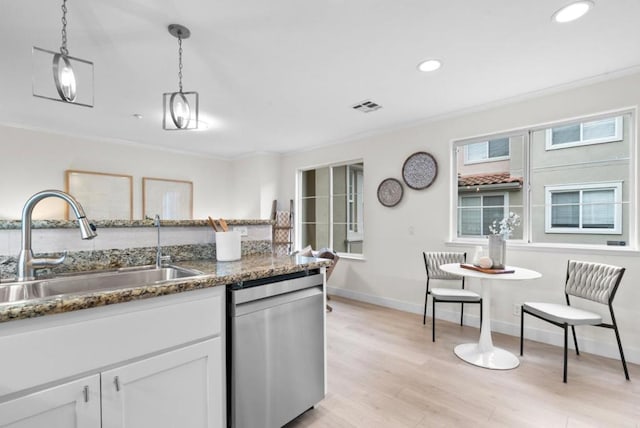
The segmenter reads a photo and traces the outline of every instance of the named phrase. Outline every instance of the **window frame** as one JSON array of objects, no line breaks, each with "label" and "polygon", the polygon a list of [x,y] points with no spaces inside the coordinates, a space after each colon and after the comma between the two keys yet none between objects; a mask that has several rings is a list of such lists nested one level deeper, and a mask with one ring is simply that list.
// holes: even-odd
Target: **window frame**
[{"label": "window frame", "polygon": [[[623,115],[618,116],[612,116],[604,117],[588,120],[583,120],[579,122],[562,123],[555,126],[551,126],[546,129],[545,142],[545,151],[554,150],[591,145],[623,141]],[[587,140],[583,139],[584,131],[584,124],[600,121],[609,118],[614,118],[614,123],[615,131],[613,136],[589,139]],[[552,144],[553,133],[553,129],[558,127],[565,126],[576,125],[576,124],[580,126],[580,140],[572,142],[556,144]]]},{"label": "window frame", "polygon": [[[458,153],[465,144],[518,135],[524,135],[523,151],[525,156],[523,167],[522,222],[522,235],[520,239],[510,239],[508,244],[534,250],[541,249],[567,249],[591,251],[601,251],[605,254],[612,252],[640,252],[639,241],[640,202],[639,195],[640,188],[639,183],[640,177],[638,165],[638,106],[630,106],[550,121],[528,124],[515,128],[460,138],[450,139],[450,172],[449,180],[450,190],[449,209],[450,215],[448,244],[465,246],[485,243],[486,239],[475,238],[468,235],[457,236],[458,218],[458,167],[464,163],[458,163]],[[609,245],[608,243],[574,242],[570,241],[562,242],[555,240],[533,240],[533,234],[532,202],[531,173],[531,136],[534,132],[573,123],[595,121],[619,116],[623,122],[621,129],[623,136],[622,141],[628,141],[629,146],[626,158],[628,162],[628,173],[623,180],[624,186],[623,199],[621,208],[623,212],[622,234],[626,236],[626,245],[622,246]]]},{"label": "window frame", "polygon": [[[294,230],[295,234],[294,242],[297,249],[302,248],[302,235],[301,231],[304,224],[310,224],[302,220],[302,204],[304,199],[309,199],[309,197],[303,197],[302,190],[303,173],[307,171],[316,170],[324,168],[328,168],[329,172],[329,176],[328,215],[327,223],[329,238],[328,236],[329,245],[334,247],[334,195],[333,191],[334,183],[334,168],[338,167],[347,166],[347,181],[350,181],[349,172],[349,167],[358,164],[362,164],[362,204],[361,217],[362,232],[358,234],[360,239],[357,239],[352,242],[360,240],[363,244],[361,253],[341,252],[336,253],[341,257],[352,259],[364,259],[364,193],[365,189],[364,176],[364,158],[316,165],[298,168],[296,171],[295,192],[295,213],[300,213],[295,216],[294,222],[295,226]],[[349,210],[348,207],[349,201],[347,198],[347,218],[346,222],[347,230],[347,240],[349,241]],[[350,242],[347,242],[347,249],[351,248]],[[349,192],[349,183],[347,183],[347,196]],[[314,224],[326,224],[316,222]]]},{"label": "window frame", "polygon": [[[622,234],[622,181],[608,181],[610,182],[588,183],[579,183],[559,185],[545,185],[545,233],[556,234]],[[583,227],[583,193],[590,190],[612,190],[614,193],[614,228],[587,228]],[[551,223],[553,206],[551,202],[553,193],[562,193],[565,192],[579,192],[579,211],[578,228],[558,227],[553,227]]]}]

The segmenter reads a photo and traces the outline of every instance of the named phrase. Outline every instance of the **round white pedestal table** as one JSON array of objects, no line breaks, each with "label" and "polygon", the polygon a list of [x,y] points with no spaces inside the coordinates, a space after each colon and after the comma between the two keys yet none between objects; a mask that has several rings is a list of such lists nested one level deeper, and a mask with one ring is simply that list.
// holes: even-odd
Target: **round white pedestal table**
[{"label": "round white pedestal table", "polygon": [[468,343],[455,346],[454,352],[459,358],[471,364],[489,369],[506,370],[516,368],[519,364],[519,358],[509,351],[493,346],[491,334],[491,282],[496,281],[516,281],[536,279],[542,276],[539,272],[519,267],[507,266],[504,270],[513,270],[513,273],[490,274],[463,268],[457,263],[440,265],[440,269],[449,273],[470,278],[480,278],[481,288],[483,316],[479,341],[478,343]]}]

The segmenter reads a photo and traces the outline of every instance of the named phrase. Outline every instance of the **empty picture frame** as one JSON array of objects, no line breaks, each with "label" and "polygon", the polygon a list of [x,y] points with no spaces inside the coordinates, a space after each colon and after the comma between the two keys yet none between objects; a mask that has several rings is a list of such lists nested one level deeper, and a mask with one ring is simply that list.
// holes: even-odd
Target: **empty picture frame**
[{"label": "empty picture frame", "polygon": [[[65,190],[81,204],[89,220],[132,220],[133,216],[133,176],[98,172],[75,170],[65,170]],[[68,204],[66,204],[66,219],[76,218],[70,211]]]},{"label": "empty picture frame", "polygon": [[143,212],[144,218],[152,218],[157,214],[164,220],[190,220],[193,216],[193,183],[190,181],[176,180],[157,178],[143,177]]}]

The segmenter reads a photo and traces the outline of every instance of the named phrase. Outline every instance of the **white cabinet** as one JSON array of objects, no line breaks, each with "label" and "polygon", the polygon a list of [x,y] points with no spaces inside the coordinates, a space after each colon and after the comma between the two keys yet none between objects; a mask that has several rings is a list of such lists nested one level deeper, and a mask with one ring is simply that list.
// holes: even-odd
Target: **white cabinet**
[{"label": "white cabinet", "polygon": [[221,337],[206,341],[167,352],[91,376],[52,387],[0,404],[0,428],[165,428],[183,427],[196,428],[223,427],[225,419],[223,406],[224,382],[222,375],[222,350]]},{"label": "white cabinet", "polygon": [[221,337],[213,339],[110,370],[102,373],[102,428],[169,428],[180,427],[199,428],[222,427],[224,423],[223,410],[223,382],[221,370]]},{"label": "white cabinet", "polygon": [[224,428],[226,424],[225,337],[224,286],[205,289],[31,319],[6,322],[0,326],[0,428],[161,428],[165,427]]},{"label": "white cabinet", "polygon": [[100,376],[96,374],[32,393],[0,404],[0,428],[101,428],[100,411]]}]

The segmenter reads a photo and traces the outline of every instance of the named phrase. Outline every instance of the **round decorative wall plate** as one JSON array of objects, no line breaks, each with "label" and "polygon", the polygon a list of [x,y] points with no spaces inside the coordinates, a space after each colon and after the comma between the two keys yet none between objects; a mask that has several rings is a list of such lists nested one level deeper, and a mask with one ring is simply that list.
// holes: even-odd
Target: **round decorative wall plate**
[{"label": "round decorative wall plate", "polygon": [[403,166],[402,171],[403,180],[410,188],[418,190],[424,189],[430,186],[437,176],[437,163],[434,157],[430,154],[426,152],[416,152],[406,159]]},{"label": "round decorative wall plate", "polygon": [[402,184],[399,180],[392,178],[385,179],[379,184],[377,192],[378,199],[381,204],[387,207],[392,207],[398,204],[401,200],[403,196],[403,188]]}]

